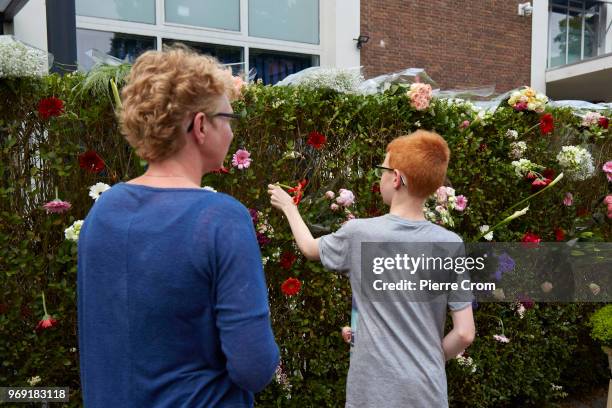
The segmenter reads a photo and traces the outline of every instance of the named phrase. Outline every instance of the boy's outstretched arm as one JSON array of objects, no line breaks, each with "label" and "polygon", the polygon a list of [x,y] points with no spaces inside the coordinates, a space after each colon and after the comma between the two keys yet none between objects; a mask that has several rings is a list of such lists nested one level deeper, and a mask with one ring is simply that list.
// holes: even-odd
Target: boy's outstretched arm
[{"label": "boy's outstretched arm", "polygon": [[319,253],[319,239],[314,238],[302,218],[297,207],[294,203],[292,197],[278,185],[268,184],[268,192],[271,197],[271,202],[272,206],[282,211],[287,219],[297,244],[303,255],[309,260],[320,260]]}]

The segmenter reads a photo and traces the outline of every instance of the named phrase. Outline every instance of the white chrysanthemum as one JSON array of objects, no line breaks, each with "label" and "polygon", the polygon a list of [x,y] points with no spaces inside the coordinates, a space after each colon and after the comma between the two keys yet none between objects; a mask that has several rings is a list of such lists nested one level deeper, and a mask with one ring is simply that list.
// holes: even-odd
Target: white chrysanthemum
[{"label": "white chrysanthemum", "polygon": [[79,237],[80,231],[83,224],[83,220],[77,220],[69,227],[65,229],[65,238],[72,241],[77,242]]},{"label": "white chrysanthemum", "polygon": [[524,154],[527,150],[527,146],[526,142],[522,141],[517,141],[519,142],[512,142],[510,145],[511,149],[510,153],[510,157],[516,159],[521,159]]},{"label": "white chrysanthemum", "polygon": [[101,194],[111,188],[110,186],[104,183],[99,182],[89,187],[89,195],[95,202],[99,198]]},{"label": "white chrysanthemum", "polygon": [[585,180],[590,177],[593,176],[595,169],[592,156],[586,149],[578,146],[563,146],[556,158],[564,173],[571,179],[579,181]]},{"label": "white chrysanthemum", "polygon": [[528,173],[532,171],[536,171],[543,168],[543,166],[538,165],[534,163],[527,159],[521,159],[511,163],[514,168],[516,176],[521,178],[525,177]]},{"label": "white chrysanthemum", "polygon": [[[489,232],[490,227],[489,225],[483,225],[479,227],[479,229],[481,233],[486,233],[488,230]],[[493,231],[492,231],[488,233],[482,237],[488,241],[491,241],[493,238]]]},{"label": "white chrysanthemum", "polygon": [[213,192],[217,192],[217,190],[212,187],[208,186],[201,187],[203,188],[201,189],[205,190]]}]

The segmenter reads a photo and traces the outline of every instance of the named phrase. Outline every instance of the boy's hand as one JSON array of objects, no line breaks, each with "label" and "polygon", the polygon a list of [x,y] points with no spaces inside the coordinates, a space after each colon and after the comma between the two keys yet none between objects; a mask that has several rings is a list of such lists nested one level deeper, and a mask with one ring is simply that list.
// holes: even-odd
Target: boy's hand
[{"label": "boy's hand", "polygon": [[268,184],[268,194],[270,194],[271,204],[274,207],[282,211],[295,206],[294,202],[292,197],[279,186],[272,184]]}]

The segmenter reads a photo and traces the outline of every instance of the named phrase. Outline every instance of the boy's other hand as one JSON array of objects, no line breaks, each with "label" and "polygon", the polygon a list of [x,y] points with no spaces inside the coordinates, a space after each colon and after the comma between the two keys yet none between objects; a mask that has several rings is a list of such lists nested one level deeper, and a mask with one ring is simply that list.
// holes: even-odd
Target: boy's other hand
[{"label": "boy's other hand", "polygon": [[272,184],[268,184],[268,193],[270,196],[272,206],[282,211],[284,211],[289,208],[295,205],[291,196],[279,186]]}]

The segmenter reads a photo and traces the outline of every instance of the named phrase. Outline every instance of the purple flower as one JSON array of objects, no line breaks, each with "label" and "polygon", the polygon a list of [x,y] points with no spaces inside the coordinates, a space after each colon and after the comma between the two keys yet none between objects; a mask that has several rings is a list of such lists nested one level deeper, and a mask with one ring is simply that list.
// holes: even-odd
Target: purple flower
[{"label": "purple flower", "polygon": [[254,224],[257,224],[258,220],[258,213],[256,209],[250,208],[248,210]]},{"label": "purple flower", "polygon": [[505,252],[498,256],[498,267],[495,273],[495,279],[500,282],[504,273],[512,271],[515,267],[515,262],[512,257],[511,257]]},{"label": "purple flower", "polygon": [[271,241],[272,240],[265,235],[265,234],[258,232],[256,233],[258,244],[262,247],[270,243]]}]

